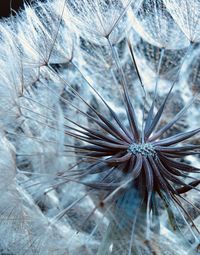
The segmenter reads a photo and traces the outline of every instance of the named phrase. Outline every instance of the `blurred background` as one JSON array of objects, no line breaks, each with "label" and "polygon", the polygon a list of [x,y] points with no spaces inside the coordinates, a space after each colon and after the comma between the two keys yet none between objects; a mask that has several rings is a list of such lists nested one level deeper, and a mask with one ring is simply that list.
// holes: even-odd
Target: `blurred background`
[{"label": "blurred background", "polygon": [[13,15],[21,9],[23,8],[23,6],[24,2],[29,3],[36,1],[34,0],[25,0],[27,1],[23,0],[0,0],[0,18],[6,17],[10,16],[11,12],[12,12]]}]

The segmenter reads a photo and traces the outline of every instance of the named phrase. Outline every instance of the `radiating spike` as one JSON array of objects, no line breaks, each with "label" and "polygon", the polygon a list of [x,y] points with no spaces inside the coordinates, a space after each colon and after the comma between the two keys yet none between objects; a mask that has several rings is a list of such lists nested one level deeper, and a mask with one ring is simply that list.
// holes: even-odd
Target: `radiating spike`
[{"label": "radiating spike", "polygon": [[159,182],[156,184],[159,185],[165,192],[165,193],[169,195],[169,191],[168,186],[166,180],[161,174],[158,167],[160,166],[158,165],[157,167],[157,165],[152,157],[149,157],[149,159],[152,169],[156,176]]},{"label": "radiating spike", "polygon": [[127,136],[127,135],[122,133],[118,128],[102,115],[100,114],[98,114],[98,116],[105,124],[106,125],[108,126],[110,130],[118,136],[116,137],[120,137],[121,139],[127,141],[125,142],[130,142],[130,140]]},{"label": "radiating spike", "polygon": [[147,224],[146,235],[146,239],[149,240],[150,238],[150,215],[152,203],[152,194],[154,186],[154,182],[153,173],[151,166],[147,158],[145,157],[143,157],[143,168],[145,172],[146,185],[147,195],[147,205],[146,218]]},{"label": "radiating spike", "polygon": [[[69,83],[68,85],[68,82],[62,78],[63,77],[58,76],[59,79],[65,83],[63,84],[65,84],[70,87],[70,89],[74,92],[71,92],[75,95],[90,108],[93,113],[98,116],[105,125],[109,128],[110,132],[111,132],[119,137],[123,140],[130,142],[130,140],[127,136],[127,135],[121,132],[121,130],[119,130],[117,126],[116,126],[112,123],[105,117],[90,105]],[[57,73],[51,68],[50,68],[53,72],[53,73],[57,75]]]},{"label": "radiating spike", "polygon": [[82,129],[88,131],[84,133],[82,130],[81,132],[88,136],[92,137],[93,138],[104,139],[110,142],[112,142],[118,144],[125,143],[125,141],[122,142],[121,140],[111,137],[108,136],[99,131],[89,128],[85,126],[83,126],[78,123],[71,120],[65,116],[64,117],[64,118],[72,123],[76,126],[80,127]]},{"label": "radiating spike", "polygon": [[179,134],[172,136],[168,138],[163,139],[156,142],[153,142],[154,145],[163,146],[161,145],[165,146],[168,146],[179,143],[180,142],[184,141],[199,133],[200,132],[200,128],[198,128],[196,129],[191,131],[179,133]]},{"label": "radiating spike", "polygon": [[156,160],[159,162],[160,170],[165,175],[167,179],[174,183],[179,185],[183,185],[185,187],[192,187],[192,188],[197,190],[200,191],[200,190],[195,187],[193,187],[189,184],[185,183],[181,180],[178,178],[177,178],[168,171],[163,164],[159,159]]},{"label": "radiating spike", "polygon": [[188,185],[190,186],[178,188],[176,190],[178,194],[182,194],[187,192],[191,190],[200,184],[200,180],[195,180],[197,181],[190,182]]},{"label": "radiating spike", "polygon": [[[186,106],[181,109],[183,110],[180,110],[174,118],[159,130],[149,138],[149,141],[153,141],[160,137],[164,133],[172,127],[176,122],[182,118],[185,113],[191,106],[197,98],[197,96],[194,96]],[[197,134],[199,132],[198,130]]]},{"label": "radiating spike", "polygon": [[129,92],[128,94],[126,78],[124,74],[123,70],[119,62],[118,55],[115,49],[112,45],[108,37],[108,42],[112,52],[113,57],[115,61],[115,63],[120,72],[122,77],[121,81],[124,94],[123,95],[125,106],[126,111],[129,122],[130,127],[133,134],[133,136],[132,138],[137,141],[139,141],[140,135],[139,128],[138,130],[137,120],[134,109],[130,101]]},{"label": "radiating spike", "polygon": [[144,133],[148,135],[148,130],[150,127],[153,121],[154,109],[156,100],[158,84],[159,75],[162,61],[164,54],[165,49],[163,48],[162,47],[161,51],[158,65],[156,77],[156,83],[155,87],[154,96],[152,103],[152,104],[148,113],[147,118],[145,124]]},{"label": "radiating spike", "polygon": [[80,70],[76,65],[77,64],[72,63],[82,76],[89,86],[101,100],[103,102],[110,112],[112,117],[113,117],[119,126],[124,132],[126,135],[128,139],[129,137],[129,141],[131,141],[131,139],[130,135],[128,131],[122,123],[115,112],[113,110],[104,99],[100,94],[88,81]]},{"label": "radiating spike", "polygon": [[147,192],[151,192],[152,194],[154,184],[153,179],[153,174],[151,166],[147,158],[146,157],[142,157],[143,159],[142,158],[143,163],[143,167],[145,171],[146,183]]},{"label": "radiating spike", "polygon": [[[80,146],[74,146],[72,147],[80,149],[84,151],[90,151],[88,152],[93,151],[105,152],[108,151],[108,152],[113,149],[105,147],[102,146],[92,145],[91,145],[84,145]],[[115,150],[114,148],[113,150]]]},{"label": "radiating spike", "polygon": [[[58,98],[65,103],[69,104],[72,107],[86,117],[87,117],[93,121],[99,126],[106,131],[116,138],[119,139],[121,138],[107,125],[102,121],[99,120],[88,114],[84,112],[78,107],[73,104],[68,100],[67,100],[63,97],[58,96],[53,89],[49,88],[45,83],[42,84],[54,95]],[[126,140],[126,139],[123,135],[123,139],[120,140]]]},{"label": "radiating spike", "polygon": [[183,163],[177,162],[167,158],[166,156],[165,159],[167,162],[167,164],[180,170],[183,171],[190,173],[195,172],[200,172],[200,169]]},{"label": "radiating spike", "polygon": [[135,156],[136,158],[134,167],[132,171],[133,178],[135,179],[140,175],[142,167],[142,164],[143,162],[141,154],[139,154]]},{"label": "radiating spike", "polygon": [[[193,155],[199,155],[200,153],[200,151],[190,151],[186,152],[176,152],[170,153],[166,152],[162,152],[163,155],[168,157],[171,158],[182,158],[186,156]],[[158,151],[157,152],[158,154]]]},{"label": "radiating spike", "polygon": [[167,171],[168,169],[169,173],[170,173],[177,176],[181,176],[187,178],[193,178],[187,175],[181,171],[180,171],[177,169],[167,164],[167,160],[166,162],[165,158],[161,158],[163,159],[161,160],[164,164]]},{"label": "radiating spike", "polygon": [[166,146],[159,146],[157,145],[154,147],[156,151],[158,151],[170,153],[183,152],[187,153],[187,152],[191,153],[189,152],[194,151],[197,149],[200,149],[200,145],[190,145],[174,146],[170,146],[164,147]]},{"label": "radiating spike", "polygon": [[175,84],[176,83],[173,83],[170,89],[163,102],[155,116],[152,121],[150,126],[147,129],[146,127],[145,139],[147,140],[155,128],[157,126],[160,119],[165,108],[167,102],[172,91]]},{"label": "radiating spike", "polygon": [[118,163],[130,161],[128,160],[132,157],[132,153],[127,153],[123,156],[119,157],[112,157],[109,159],[107,159],[107,162],[110,163]]}]

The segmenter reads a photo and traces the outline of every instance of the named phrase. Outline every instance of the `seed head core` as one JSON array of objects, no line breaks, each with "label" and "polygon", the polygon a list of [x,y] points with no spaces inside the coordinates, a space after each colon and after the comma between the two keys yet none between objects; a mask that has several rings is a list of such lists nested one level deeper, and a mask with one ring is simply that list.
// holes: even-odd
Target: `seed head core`
[{"label": "seed head core", "polygon": [[155,157],[157,156],[156,152],[153,145],[149,143],[142,143],[140,144],[134,143],[130,145],[128,149],[128,152],[130,152],[135,155],[140,154],[143,156],[148,157],[148,156]]}]

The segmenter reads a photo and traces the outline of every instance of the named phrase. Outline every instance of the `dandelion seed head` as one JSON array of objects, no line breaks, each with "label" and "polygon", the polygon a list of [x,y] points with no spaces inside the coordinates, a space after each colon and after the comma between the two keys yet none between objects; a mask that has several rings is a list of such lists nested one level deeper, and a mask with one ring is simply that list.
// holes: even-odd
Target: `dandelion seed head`
[{"label": "dandelion seed head", "polygon": [[[185,62],[193,69],[187,58],[195,48],[189,41],[195,40],[184,31],[167,1],[91,0],[71,1],[59,0],[25,6],[25,10],[14,18],[0,24],[1,37],[0,46],[0,94],[2,98],[0,105],[0,123],[3,131],[0,137],[1,144],[0,155],[0,186],[1,192],[0,215],[1,224],[0,231],[0,247],[5,252],[22,255],[85,254],[112,255],[163,254],[168,249],[170,254],[188,251],[192,254],[199,241],[197,217],[198,205],[190,202],[190,192],[199,192],[199,124],[193,120],[193,116],[199,116],[195,103],[200,95],[183,92],[183,84],[177,82]],[[179,244],[180,237],[177,233],[188,233]],[[195,212],[191,214],[186,204],[190,204]]]}]

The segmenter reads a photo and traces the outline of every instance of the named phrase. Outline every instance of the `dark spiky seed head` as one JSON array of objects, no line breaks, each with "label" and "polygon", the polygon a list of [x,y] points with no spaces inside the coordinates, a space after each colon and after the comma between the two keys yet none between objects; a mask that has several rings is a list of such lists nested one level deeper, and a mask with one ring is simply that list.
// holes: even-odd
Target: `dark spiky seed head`
[{"label": "dark spiky seed head", "polygon": [[[199,169],[180,162],[180,159],[188,155],[198,154],[200,146],[185,143],[188,139],[200,132],[199,128],[194,130],[181,133],[162,139],[162,135],[169,131],[172,126],[178,122],[195,99],[194,98],[170,121],[162,127],[158,129],[157,128],[169,97],[172,91],[173,85],[170,89],[159,109],[154,113],[155,97],[153,101],[144,123],[142,131],[139,129],[134,108],[131,102],[126,85],[122,82],[125,107],[127,116],[129,123],[128,127],[123,124],[117,115],[105,101],[99,96],[109,111],[114,121],[112,122],[102,114],[89,105],[94,115],[86,116],[99,126],[99,131],[92,127],[89,128],[76,123],[81,130],[76,133],[66,131],[66,133],[73,136],[77,139],[84,141],[87,145],[76,146],[77,151],[84,161],[86,165],[85,169],[78,174],[78,182],[100,191],[108,191],[107,195],[100,201],[99,205],[104,205],[108,197],[117,202],[119,196],[115,196],[125,190],[134,187],[138,190],[142,197],[143,201],[148,201],[149,211],[153,210],[154,205],[153,194],[158,194],[168,208],[171,200],[184,210],[179,199],[183,193],[196,188],[200,181],[196,180],[189,183],[185,183],[182,177],[187,177],[189,173],[199,172]],[[96,181],[89,181],[91,175],[98,174],[102,176],[101,180]],[[87,181],[84,180],[87,176]]]}]

